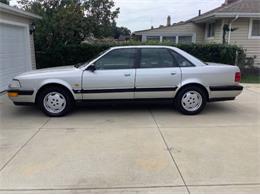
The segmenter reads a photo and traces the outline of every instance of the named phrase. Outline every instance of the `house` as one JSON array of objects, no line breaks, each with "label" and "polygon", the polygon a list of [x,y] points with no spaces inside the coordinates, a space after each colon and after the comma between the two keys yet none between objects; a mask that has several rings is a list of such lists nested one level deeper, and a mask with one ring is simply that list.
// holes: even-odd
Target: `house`
[{"label": "house", "polygon": [[219,7],[203,14],[199,11],[199,15],[186,21],[174,24],[171,24],[168,17],[166,26],[139,31],[134,32],[133,34],[138,37],[139,36],[141,41],[156,40],[161,42],[166,41],[170,41],[177,44],[182,44],[197,43],[201,44],[208,43],[216,43],[235,44],[246,49],[247,57],[254,58],[255,65],[260,66],[260,0],[225,0],[225,3]]},{"label": "house", "polygon": [[0,2],[0,92],[4,91],[7,87],[8,84],[14,76],[21,73],[36,68],[34,45],[33,34],[35,26],[34,25],[33,20],[42,18],[41,17],[21,10],[7,5]]}]

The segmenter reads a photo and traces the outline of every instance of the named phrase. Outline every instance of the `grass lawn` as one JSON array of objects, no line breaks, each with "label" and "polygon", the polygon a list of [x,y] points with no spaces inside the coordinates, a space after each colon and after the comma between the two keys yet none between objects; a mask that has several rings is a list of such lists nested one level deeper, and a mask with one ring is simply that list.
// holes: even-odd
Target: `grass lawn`
[{"label": "grass lawn", "polygon": [[260,83],[260,76],[256,75],[242,75],[241,83]]}]

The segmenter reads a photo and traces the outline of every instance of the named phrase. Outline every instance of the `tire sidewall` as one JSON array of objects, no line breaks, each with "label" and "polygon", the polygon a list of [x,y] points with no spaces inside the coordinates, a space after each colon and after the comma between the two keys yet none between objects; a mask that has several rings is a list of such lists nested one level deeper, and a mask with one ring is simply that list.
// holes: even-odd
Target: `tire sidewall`
[{"label": "tire sidewall", "polygon": [[[39,99],[38,97],[37,103],[40,108],[47,116],[54,117],[58,117],[66,115],[67,113],[71,111],[73,103],[73,99],[68,91],[61,88],[55,87],[52,87],[45,89],[39,94]],[[52,113],[47,110],[44,105],[44,99],[47,94],[51,93],[52,92],[57,92],[63,95],[66,101],[66,105],[64,109],[60,112],[58,113]]]},{"label": "tire sidewall", "polygon": [[[189,86],[191,87],[186,87],[179,92],[175,101],[176,107],[179,111],[180,112],[186,115],[195,115],[199,113],[204,110],[205,107],[207,102],[207,97],[203,89],[200,88],[195,86]],[[200,94],[202,98],[202,103],[198,110],[193,111],[189,111],[184,108],[182,104],[182,98],[184,94],[188,92],[189,91],[195,91],[199,93]]]}]

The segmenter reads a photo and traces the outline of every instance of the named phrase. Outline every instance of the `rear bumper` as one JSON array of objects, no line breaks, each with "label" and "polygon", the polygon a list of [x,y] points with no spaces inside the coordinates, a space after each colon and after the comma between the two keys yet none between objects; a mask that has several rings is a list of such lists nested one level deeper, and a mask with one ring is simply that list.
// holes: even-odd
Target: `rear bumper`
[{"label": "rear bumper", "polygon": [[210,89],[209,100],[218,101],[234,100],[238,95],[240,95],[243,90],[243,86],[237,85],[233,85],[235,86],[210,86],[209,89]]},{"label": "rear bumper", "polygon": [[210,89],[210,91],[242,91],[243,90],[243,86],[237,85],[239,86],[213,86],[209,87]]}]

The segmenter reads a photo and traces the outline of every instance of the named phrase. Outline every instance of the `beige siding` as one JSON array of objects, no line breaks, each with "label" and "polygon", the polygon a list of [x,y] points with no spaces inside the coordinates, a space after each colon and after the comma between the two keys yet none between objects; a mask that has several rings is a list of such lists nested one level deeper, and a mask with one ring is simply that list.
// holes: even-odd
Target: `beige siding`
[{"label": "beige siding", "polygon": [[260,39],[253,39],[249,38],[249,29],[250,19],[242,18],[244,19],[239,19],[235,22],[234,22],[232,26],[233,28],[237,28],[239,29],[231,33],[231,44],[235,44],[242,47],[246,49],[246,52],[248,57],[252,57],[256,56],[255,62],[255,66],[256,65],[260,66]]},{"label": "beige siding", "polygon": [[207,32],[206,25],[204,25],[205,31],[204,29],[203,35],[204,33],[204,37],[203,37],[205,41],[205,43],[222,43],[222,29],[223,27],[222,20],[219,20],[215,21],[214,28],[215,26],[215,36],[213,37],[208,38],[206,35],[207,35]]},{"label": "beige siding", "polygon": [[[31,20],[24,18],[15,16],[7,13],[1,12],[0,15],[0,19],[3,20],[14,23],[18,23],[27,24],[29,26],[32,22]],[[33,37],[34,36],[30,35],[30,44],[29,42],[31,52],[31,56],[32,68],[35,69],[36,67],[35,53]]]},{"label": "beige siding", "polygon": [[203,26],[196,25],[192,23],[184,23],[186,24],[181,24],[173,26],[160,28],[154,29],[152,29],[148,31],[144,31],[135,33],[136,35],[153,36],[173,35],[191,35],[195,33],[196,33],[196,43],[202,43],[204,39],[203,32]]}]

